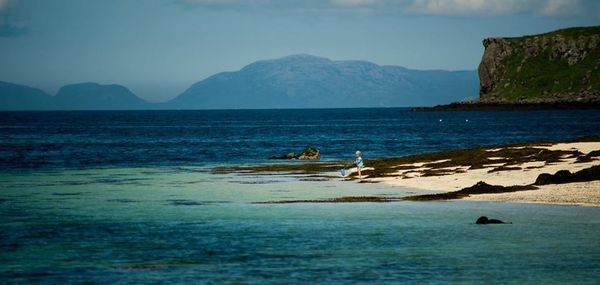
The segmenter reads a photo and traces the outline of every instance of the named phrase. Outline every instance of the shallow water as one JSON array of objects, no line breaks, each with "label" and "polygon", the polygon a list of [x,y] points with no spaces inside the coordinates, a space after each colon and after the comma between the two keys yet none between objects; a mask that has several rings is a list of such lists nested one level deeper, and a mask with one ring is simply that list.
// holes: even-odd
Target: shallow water
[{"label": "shallow water", "polygon": [[[5,282],[80,282],[241,283],[264,284],[309,282],[314,283],[473,283],[594,284],[600,275],[600,208],[471,202],[314,204],[251,204],[259,201],[324,198],[351,195],[406,195],[415,190],[380,185],[335,181],[320,182],[300,181],[298,177],[231,175],[212,175],[203,167],[148,167],[144,168],[109,168],[78,170],[56,170],[0,173],[0,185],[2,189],[0,233],[0,278]],[[480,226],[473,222],[480,214],[509,221],[513,224]]]}]

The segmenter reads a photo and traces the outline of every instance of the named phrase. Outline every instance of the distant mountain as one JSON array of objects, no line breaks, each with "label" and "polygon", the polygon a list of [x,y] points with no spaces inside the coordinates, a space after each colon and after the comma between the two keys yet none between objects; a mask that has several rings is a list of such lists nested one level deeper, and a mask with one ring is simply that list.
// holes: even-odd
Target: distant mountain
[{"label": "distant mountain", "polygon": [[146,109],[150,107],[149,103],[138,97],[125,87],[120,85],[103,85],[96,83],[82,83],[63,86],[54,97],[55,109],[78,110],[118,110],[141,109]]},{"label": "distant mountain", "polygon": [[27,110],[36,109],[38,110],[53,109],[52,96],[38,89],[32,88],[27,86],[4,82],[0,82],[0,110]]},{"label": "distant mountain", "polygon": [[478,79],[476,71],[413,70],[397,66],[381,66],[365,61],[334,61],[324,58],[307,55],[292,55],[280,59],[260,61],[251,64],[236,72],[223,72],[196,83],[187,90],[166,104],[169,108],[196,109],[268,108],[317,108],[340,107],[378,107],[423,106],[439,104],[476,97],[478,93]]},{"label": "distant mountain", "polygon": [[151,104],[138,97],[126,88],[120,85],[103,85],[96,83],[84,83],[68,85],[61,88],[54,97],[38,89],[32,88],[27,86],[3,82],[0,82],[0,110],[120,110],[143,109],[151,109],[160,106],[159,104]]},{"label": "distant mountain", "polygon": [[334,61],[324,58],[307,55],[293,55],[279,59],[259,61],[251,64],[236,72],[227,72],[219,73],[195,84],[174,99],[164,103],[150,103],[138,97],[123,85],[104,85],[96,83],[84,83],[68,85],[61,88],[55,96],[51,96],[40,90],[21,85],[0,82],[0,110],[120,110],[143,109],[239,109],[280,108],[322,108],[428,106],[477,97],[479,82],[475,71],[413,70],[397,66],[381,66],[365,61]]}]

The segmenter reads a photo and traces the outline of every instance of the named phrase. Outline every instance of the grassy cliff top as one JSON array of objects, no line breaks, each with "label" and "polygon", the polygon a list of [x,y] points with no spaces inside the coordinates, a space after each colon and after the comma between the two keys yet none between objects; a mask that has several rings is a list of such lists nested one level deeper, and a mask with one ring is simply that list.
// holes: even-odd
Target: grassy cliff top
[{"label": "grassy cliff top", "polygon": [[600,26],[563,29],[543,34],[520,37],[486,39],[486,49],[480,66],[481,96],[481,101],[486,102],[517,103],[580,102],[595,102],[600,100]]},{"label": "grassy cliff top", "polygon": [[519,37],[507,37],[504,39],[509,39],[520,40],[529,38],[540,37],[553,36],[557,36],[557,35],[569,38],[577,38],[581,36],[585,36],[600,35],[600,26],[590,26],[588,27],[577,27],[567,28],[540,34],[532,35],[527,35]]}]

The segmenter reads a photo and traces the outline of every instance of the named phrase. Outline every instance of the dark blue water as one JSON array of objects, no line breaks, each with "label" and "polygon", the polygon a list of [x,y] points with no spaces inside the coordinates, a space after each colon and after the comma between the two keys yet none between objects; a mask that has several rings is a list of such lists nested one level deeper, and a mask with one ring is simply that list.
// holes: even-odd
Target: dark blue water
[{"label": "dark blue water", "polygon": [[248,110],[212,111],[96,111],[74,112],[0,112],[0,169],[31,168],[68,168],[120,166],[201,165],[220,163],[260,162],[269,157],[292,151],[297,152],[308,146],[321,148],[323,159],[340,159],[351,157],[355,149],[361,149],[366,157],[385,157],[486,145],[542,140],[562,140],[600,133],[600,112],[593,110],[517,112],[415,112],[401,108],[382,108],[376,109]]}]

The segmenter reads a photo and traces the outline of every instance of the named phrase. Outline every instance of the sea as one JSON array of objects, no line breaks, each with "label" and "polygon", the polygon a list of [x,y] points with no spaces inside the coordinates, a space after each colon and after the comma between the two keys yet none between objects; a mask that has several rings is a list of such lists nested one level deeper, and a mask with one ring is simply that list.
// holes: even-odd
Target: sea
[{"label": "sea", "polygon": [[[322,199],[346,196],[403,196],[417,193],[415,189],[333,179],[321,181],[297,174],[259,175],[248,173],[214,174],[213,167],[279,163],[267,158],[316,146],[325,161],[351,161],[355,150],[361,150],[367,164],[369,158],[392,157],[438,151],[521,142],[565,140],[600,134],[600,112],[594,110],[479,112],[414,112],[407,108],[354,109],[82,111],[0,112],[0,283],[34,283],[287,284],[442,284],[596,284],[600,277],[600,207],[461,201],[433,202],[264,204],[268,201]],[[503,225],[477,225],[473,222],[482,215],[511,222]]]}]

